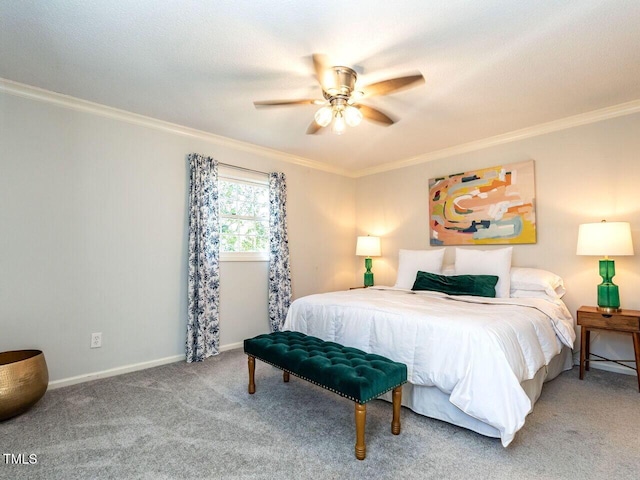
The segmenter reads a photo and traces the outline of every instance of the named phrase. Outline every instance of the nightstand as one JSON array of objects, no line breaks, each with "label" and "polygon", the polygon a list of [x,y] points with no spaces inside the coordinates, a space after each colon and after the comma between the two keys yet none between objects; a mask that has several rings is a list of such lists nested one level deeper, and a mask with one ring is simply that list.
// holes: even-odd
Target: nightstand
[{"label": "nightstand", "polygon": [[[581,306],[577,312],[577,322],[581,327],[580,373],[579,378],[583,380],[585,370],[589,371],[589,361],[610,361],[634,370],[638,373],[640,364],[640,311],[623,309],[618,312],[607,313],[599,311],[596,307]],[[590,353],[590,333],[592,329],[612,331],[631,334],[633,338],[635,360],[612,360]],[[622,363],[623,361],[628,362],[635,362],[636,368],[631,367]],[[640,374],[638,377],[638,387],[640,392]],[[590,357],[598,357],[598,359],[593,359]]]}]

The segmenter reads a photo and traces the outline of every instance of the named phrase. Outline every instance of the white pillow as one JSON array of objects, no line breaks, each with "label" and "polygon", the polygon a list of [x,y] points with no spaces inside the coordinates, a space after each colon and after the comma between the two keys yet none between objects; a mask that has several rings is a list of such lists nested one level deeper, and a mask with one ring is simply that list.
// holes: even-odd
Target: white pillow
[{"label": "white pillow", "polygon": [[496,298],[508,298],[510,293],[510,278],[511,260],[513,247],[508,247],[494,250],[477,250],[456,248],[455,259],[455,271],[456,275],[470,274],[473,275],[495,275],[499,277],[496,287]]},{"label": "white pillow", "polygon": [[532,291],[543,291],[548,295],[555,298],[561,298],[566,292],[563,283],[563,279],[554,273],[541,269],[518,267],[513,267],[510,274],[512,297],[514,290]]},{"label": "white pillow", "polygon": [[399,258],[397,278],[395,286],[397,288],[411,289],[415,282],[418,271],[422,271],[437,274],[441,272],[445,249],[420,250],[409,250],[399,249]]},{"label": "white pillow", "polygon": [[545,292],[541,290],[517,290],[511,289],[510,294],[511,298],[540,298],[552,303],[557,304],[562,302],[557,295],[550,296]]}]

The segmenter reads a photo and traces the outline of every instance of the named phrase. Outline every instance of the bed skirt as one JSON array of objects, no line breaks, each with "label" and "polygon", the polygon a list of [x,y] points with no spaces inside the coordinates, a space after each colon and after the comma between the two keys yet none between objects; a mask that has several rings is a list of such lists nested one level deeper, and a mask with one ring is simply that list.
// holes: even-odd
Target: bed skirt
[{"label": "bed skirt", "polygon": [[[408,383],[403,386],[402,405],[419,414],[447,422],[476,432],[486,436],[500,438],[500,433],[496,428],[468,415],[449,402],[449,395],[443,392],[436,387],[421,386]],[[564,346],[560,354],[553,358],[548,365],[541,368],[532,379],[521,382],[522,387],[532,402],[532,408],[540,395],[544,382],[552,380],[564,371],[569,370],[573,367],[572,349]],[[379,398],[392,402],[391,395],[387,393]]]}]

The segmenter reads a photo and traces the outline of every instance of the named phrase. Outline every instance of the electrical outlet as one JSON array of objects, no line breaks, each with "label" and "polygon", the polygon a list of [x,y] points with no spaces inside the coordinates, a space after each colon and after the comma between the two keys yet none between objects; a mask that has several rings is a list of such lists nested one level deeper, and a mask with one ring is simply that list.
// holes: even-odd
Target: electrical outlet
[{"label": "electrical outlet", "polygon": [[91,338],[90,348],[100,348],[102,345],[102,333],[100,332],[98,333],[92,333]]}]

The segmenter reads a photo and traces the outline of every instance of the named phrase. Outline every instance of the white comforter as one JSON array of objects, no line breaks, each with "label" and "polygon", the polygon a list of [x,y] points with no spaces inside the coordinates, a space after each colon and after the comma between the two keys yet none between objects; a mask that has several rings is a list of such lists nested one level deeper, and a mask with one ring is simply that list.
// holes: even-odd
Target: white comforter
[{"label": "white comforter", "polygon": [[573,319],[562,302],[553,303],[543,299],[516,298],[500,299],[459,296],[454,297],[432,292],[416,292],[387,288],[370,288],[307,296],[293,301],[282,329],[293,330],[384,356],[407,365],[409,382],[418,385],[433,386],[450,395],[450,401],[464,412],[500,430],[502,445],[507,446],[524,423],[526,415],[531,411],[532,403],[519,383],[531,378],[561,350],[563,344],[572,348],[575,338]]}]

